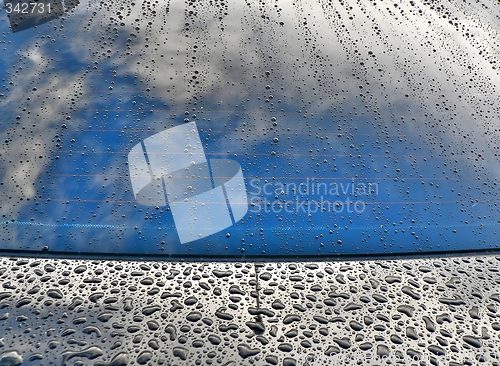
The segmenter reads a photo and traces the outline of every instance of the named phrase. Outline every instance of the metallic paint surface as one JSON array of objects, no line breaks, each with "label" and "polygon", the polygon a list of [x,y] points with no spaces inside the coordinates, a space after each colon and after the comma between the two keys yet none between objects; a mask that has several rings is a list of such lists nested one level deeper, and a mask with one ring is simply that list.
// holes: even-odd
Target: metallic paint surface
[{"label": "metallic paint surface", "polygon": [[345,365],[349,364],[378,365],[391,363],[419,364],[416,359],[432,364],[447,365],[477,364],[481,358],[489,365],[498,365],[500,328],[498,311],[500,304],[499,256],[379,261],[296,263],[186,263],[135,261],[103,261],[0,258],[0,364],[7,365],[53,365]]}]

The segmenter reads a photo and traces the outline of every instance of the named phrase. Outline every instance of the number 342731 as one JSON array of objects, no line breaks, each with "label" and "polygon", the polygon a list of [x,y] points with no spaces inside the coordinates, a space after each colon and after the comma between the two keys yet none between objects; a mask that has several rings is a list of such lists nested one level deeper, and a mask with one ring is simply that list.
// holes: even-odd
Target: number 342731
[{"label": "number 342731", "polygon": [[5,4],[5,8],[7,13],[28,14],[32,14],[36,13],[40,14],[45,13],[51,13],[51,4],[49,3],[43,4],[45,3],[28,3],[22,2],[15,4],[9,3]]}]

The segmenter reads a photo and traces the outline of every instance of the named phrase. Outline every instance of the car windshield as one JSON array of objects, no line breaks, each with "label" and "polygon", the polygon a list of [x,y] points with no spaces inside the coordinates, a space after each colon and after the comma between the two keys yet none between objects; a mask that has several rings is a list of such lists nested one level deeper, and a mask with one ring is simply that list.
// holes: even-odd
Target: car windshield
[{"label": "car windshield", "polygon": [[338,258],[493,251],[498,249],[499,213],[499,63],[500,3],[496,1],[286,1],[171,1],[4,0],[0,13],[0,111],[0,170],[1,252],[49,255],[124,256],[196,259]]}]

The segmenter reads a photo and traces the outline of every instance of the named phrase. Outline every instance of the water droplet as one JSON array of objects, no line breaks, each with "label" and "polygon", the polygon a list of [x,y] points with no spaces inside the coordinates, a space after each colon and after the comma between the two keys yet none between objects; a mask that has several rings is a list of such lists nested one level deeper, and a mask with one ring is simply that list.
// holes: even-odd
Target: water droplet
[{"label": "water droplet", "polygon": [[153,320],[150,320],[146,323],[149,330],[154,331],[158,330],[160,326],[159,326],[158,322],[157,322]]},{"label": "water droplet", "polygon": [[322,324],[327,324],[329,322],[328,319],[322,316],[316,315],[317,316],[313,316],[313,319],[319,323]]},{"label": "water droplet", "polygon": [[141,352],[137,357],[137,361],[140,365],[144,365],[148,363],[152,358],[153,356],[152,352],[146,350],[146,351]]},{"label": "water droplet", "polygon": [[444,304],[451,305],[455,305],[455,306],[467,304],[462,300],[460,296],[456,295],[454,295],[454,298],[439,298],[439,301]]},{"label": "water droplet", "polygon": [[385,345],[377,345],[377,356],[382,357],[388,357],[390,354],[390,348]]},{"label": "water droplet", "polygon": [[428,348],[429,351],[438,356],[445,356],[446,354],[445,350],[442,348],[436,345],[430,345]]},{"label": "water droplet", "polygon": [[202,314],[201,313],[197,311],[192,311],[194,312],[190,312],[186,317],[187,320],[192,322],[196,322],[202,318]]},{"label": "water droplet", "polygon": [[250,322],[250,321],[245,323],[251,330],[257,334],[261,334],[264,333],[265,329],[264,325],[260,322]]},{"label": "water droplet", "polygon": [[481,348],[482,344],[481,340],[480,339],[473,336],[467,335],[466,334],[463,338],[463,341],[469,345],[470,345],[476,348]]},{"label": "water droplet", "polygon": [[324,354],[328,356],[334,355],[340,353],[340,349],[338,347],[331,345],[325,350]]},{"label": "water droplet", "polygon": [[129,357],[128,353],[122,352],[123,353],[119,353],[112,358],[110,362],[97,362],[93,365],[95,366],[127,366],[129,363]]},{"label": "water droplet", "polygon": [[388,301],[386,297],[382,295],[378,294],[373,294],[372,296],[377,302],[382,303],[386,303]]},{"label": "water droplet", "polygon": [[[28,361],[31,361],[42,360],[44,357],[42,353],[33,353],[28,359]],[[4,365],[1,362],[2,362],[1,358],[0,356],[0,364]]]},{"label": "water droplet", "polygon": [[295,314],[289,314],[285,316],[283,320],[283,324],[289,324],[296,321],[300,321],[301,319],[301,317]]},{"label": "water droplet", "polygon": [[421,296],[415,292],[414,291],[413,289],[408,286],[403,286],[402,290],[401,291],[405,294],[411,297],[415,300],[420,300]]},{"label": "water droplet", "polygon": [[412,358],[412,360],[416,361],[420,360],[422,356],[421,352],[415,350],[410,348],[411,349],[408,349],[406,353]]},{"label": "water droplet", "polygon": [[79,297],[75,297],[71,303],[68,307],[69,310],[72,311],[77,307],[83,303],[83,299]]},{"label": "water droplet", "polygon": [[70,360],[75,357],[81,357],[86,358],[91,360],[101,356],[103,355],[103,352],[101,348],[96,346],[92,346],[80,351],[66,351],[61,354],[61,364],[64,365]]},{"label": "water droplet", "polygon": [[174,341],[176,338],[177,337],[176,330],[175,326],[172,324],[168,324],[166,328],[165,327],[165,331],[170,337],[169,336],[170,341]]},{"label": "water droplet", "polygon": [[224,271],[215,269],[211,272],[218,278],[228,277],[232,275],[233,273],[234,272],[227,270],[229,271]]},{"label": "water droplet", "polygon": [[397,310],[402,313],[408,316],[409,317],[413,317],[414,311],[415,310],[412,306],[408,305],[401,305],[397,307]]},{"label": "water droplet", "polygon": [[234,318],[231,314],[225,313],[226,307],[220,307],[215,313],[215,314],[219,319],[226,320],[231,320]]},{"label": "water droplet", "polygon": [[148,346],[154,350],[156,350],[160,349],[160,346],[157,340],[155,339],[150,339],[148,342]]},{"label": "water droplet", "polygon": [[174,347],[173,350],[173,355],[181,359],[182,360],[186,360],[188,356],[189,352],[188,349],[187,349],[183,347]]},{"label": "water droplet", "polygon": [[297,361],[293,358],[287,357],[285,357],[283,361],[283,366],[295,366],[297,365]]},{"label": "water droplet", "polygon": [[356,321],[352,320],[349,324],[352,329],[356,331],[359,331],[363,329],[363,325]]},{"label": "water droplet", "polygon": [[340,339],[335,337],[333,339],[341,348],[346,349],[350,348],[351,346],[351,342],[349,338],[345,337]]},{"label": "water droplet", "polygon": [[203,347],[205,342],[203,340],[199,339],[195,340],[194,340],[191,345],[195,348],[201,348]]},{"label": "water droplet", "polygon": [[22,364],[23,363],[23,359],[21,355],[21,354],[16,351],[5,351],[7,352],[0,353],[0,365],[5,366],[17,366]]},{"label": "water droplet", "polygon": [[104,296],[104,293],[102,292],[95,292],[89,296],[89,300],[92,302],[97,303],[98,300]]},{"label": "water droplet", "polygon": [[26,298],[22,298],[16,302],[16,308],[19,308],[23,306],[31,303],[32,299],[30,298],[24,297]]},{"label": "water droplet", "polygon": [[109,312],[104,312],[100,314],[99,314],[97,318],[99,320],[102,322],[106,322],[110,320],[113,316],[113,313]]},{"label": "water droplet", "polygon": [[63,297],[63,295],[61,291],[57,289],[50,289],[47,291],[47,295],[52,298],[57,299],[62,299]]},{"label": "water droplet", "polygon": [[373,344],[369,342],[365,342],[361,344],[360,343],[359,348],[364,351],[371,349],[373,346]]},{"label": "water droplet", "polygon": [[278,345],[278,349],[281,351],[286,352],[290,352],[294,349],[293,348],[292,344],[288,343],[282,343]]},{"label": "water droplet", "polygon": [[162,308],[158,305],[149,305],[151,306],[147,306],[142,309],[142,314],[148,316],[160,310]]},{"label": "water droplet", "polygon": [[393,333],[390,337],[391,342],[393,342],[395,344],[402,344],[403,342],[403,340],[398,335],[394,334]]},{"label": "water droplet", "polygon": [[221,343],[221,338],[219,336],[212,334],[208,336],[208,339],[213,345],[217,345]]},{"label": "water droplet", "polygon": [[343,309],[346,311],[350,311],[357,310],[362,308],[362,306],[354,303],[350,303]]},{"label": "water droplet", "polygon": [[0,292],[0,301],[5,299],[11,296],[11,293],[9,292]]},{"label": "water droplet", "polygon": [[84,327],[82,330],[83,333],[90,334],[94,334],[98,337],[101,337],[102,333],[100,329],[97,326],[91,325]]},{"label": "water droplet", "polygon": [[81,266],[77,266],[74,270],[74,273],[79,274],[85,272],[87,270],[87,266],[83,265],[79,265]]},{"label": "water droplet", "polygon": [[246,292],[241,289],[238,285],[231,285],[231,287],[229,289],[229,293],[233,295],[246,295]]},{"label": "water droplet", "polygon": [[296,329],[292,329],[288,331],[285,334],[285,336],[289,338],[293,338],[297,336],[298,334],[298,330]]},{"label": "water droplet", "polygon": [[243,358],[245,359],[252,356],[257,355],[259,352],[260,354],[260,349],[256,348],[252,348],[246,344],[239,344],[237,347],[239,355]]},{"label": "water droplet", "polygon": [[277,365],[278,363],[278,357],[274,355],[269,355],[265,357],[265,361],[270,364],[273,365]]},{"label": "water droplet", "polygon": [[435,332],[436,329],[435,326],[434,322],[427,316],[423,316],[422,319],[424,320],[425,324],[427,330],[431,332]]}]

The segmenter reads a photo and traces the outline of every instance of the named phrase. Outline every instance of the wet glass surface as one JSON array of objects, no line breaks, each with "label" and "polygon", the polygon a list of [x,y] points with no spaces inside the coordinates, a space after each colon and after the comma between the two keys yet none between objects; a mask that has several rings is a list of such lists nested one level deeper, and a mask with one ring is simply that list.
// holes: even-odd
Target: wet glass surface
[{"label": "wet glass surface", "polygon": [[498,248],[499,121],[498,66],[499,9],[497,2],[451,3],[296,2],[203,2],[157,1],[104,3],[86,1],[62,4],[63,14],[45,14],[43,19],[13,13],[7,2],[0,12],[0,111],[0,209],[2,216],[0,250],[9,251],[163,256],[167,258],[254,258],[324,256],[360,256],[494,250]]}]

